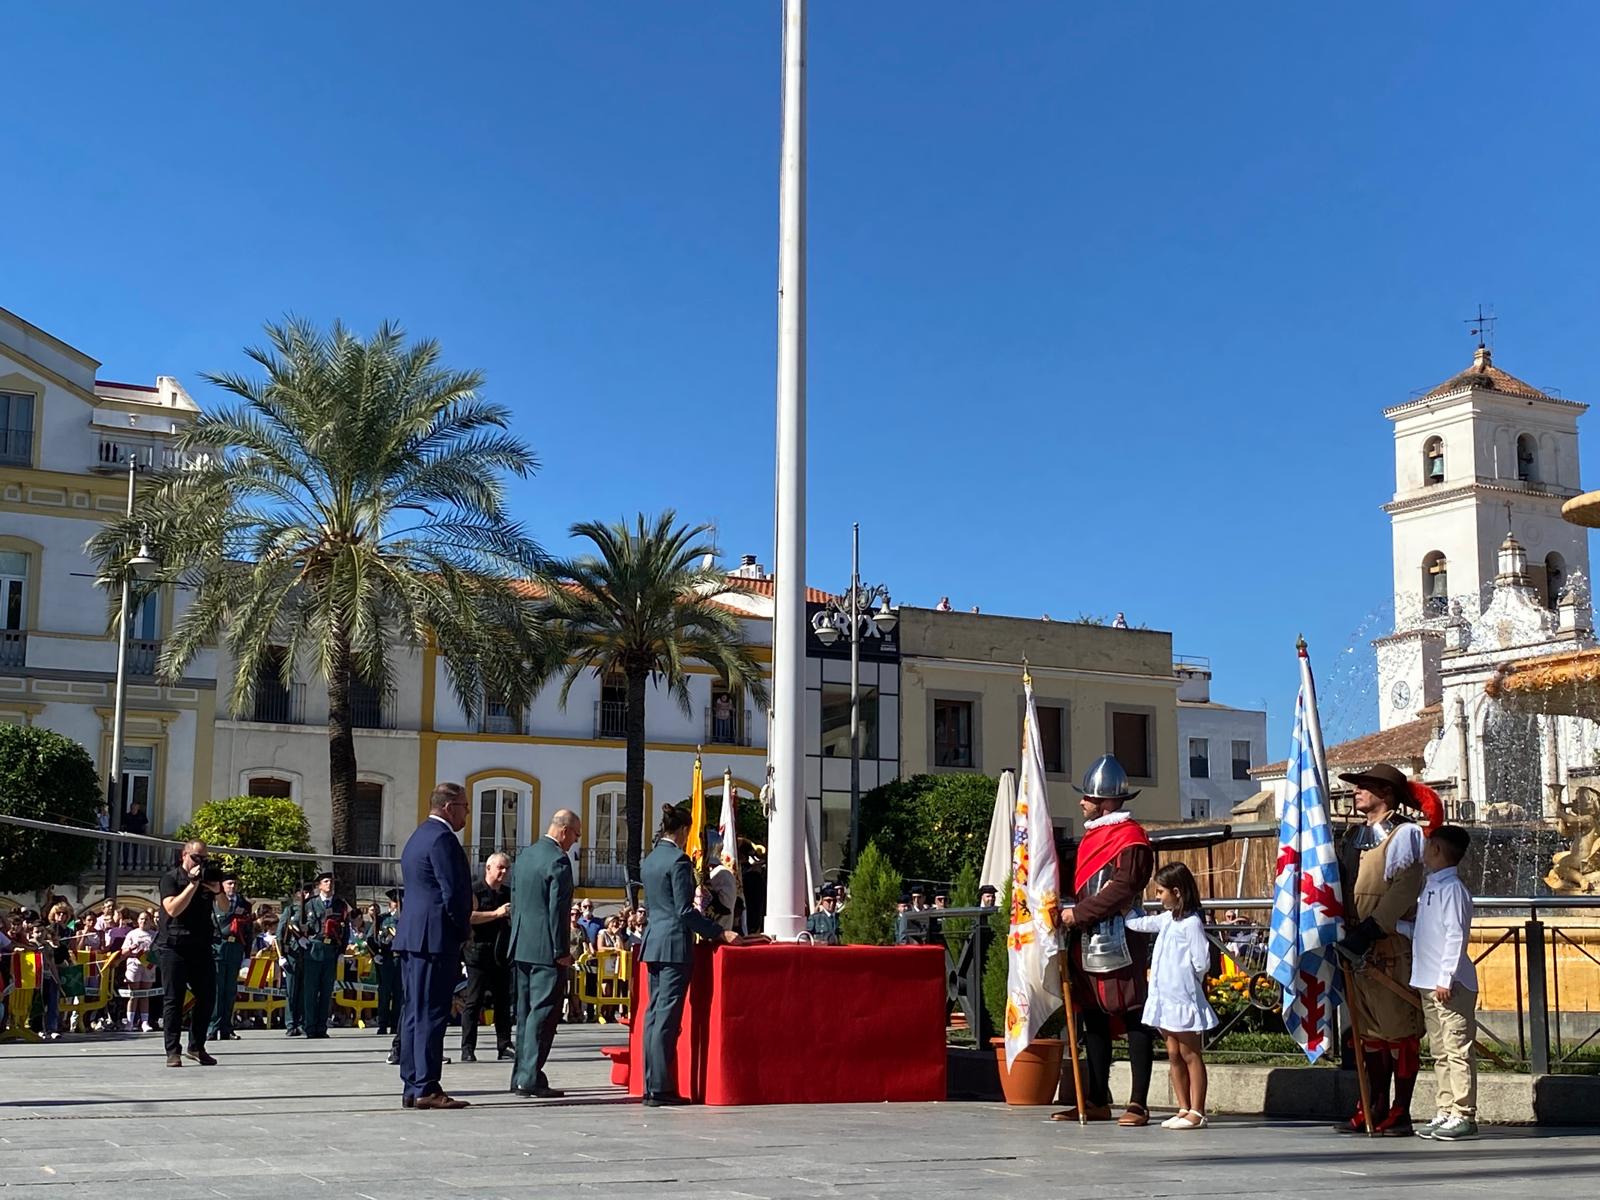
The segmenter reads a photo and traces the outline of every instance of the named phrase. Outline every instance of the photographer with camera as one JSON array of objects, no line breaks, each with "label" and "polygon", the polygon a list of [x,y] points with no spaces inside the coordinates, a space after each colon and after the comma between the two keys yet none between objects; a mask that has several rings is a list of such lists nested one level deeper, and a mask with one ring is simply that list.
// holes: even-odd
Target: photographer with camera
[{"label": "photographer with camera", "polygon": [[[217,1063],[205,1050],[206,1033],[215,1005],[215,966],[212,953],[214,899],[221,889],[223,871],[209,861],[205,842],[192,840],[184,845],[179,865],[162,876],[159,883],[160,913],[156,947],[164,991],[162,1028],[168,1067],[181,1067],[184,1055],[206,1067]],[[186,990],[194,994],[188,1050],[181,1053],[183,1007]]]}]

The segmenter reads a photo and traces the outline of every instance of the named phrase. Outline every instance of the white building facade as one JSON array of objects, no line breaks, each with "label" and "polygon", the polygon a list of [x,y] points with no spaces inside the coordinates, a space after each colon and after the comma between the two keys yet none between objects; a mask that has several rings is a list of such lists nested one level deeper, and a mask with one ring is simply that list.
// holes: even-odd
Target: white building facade
[{"label": "white building facade", "polygon": [[[0,308],[0,646],[0,720],[49,728],[84,744],[108,783],[117,648],[109,598],[95,583],[96,566],[83,549],[105,519],[125,512],[130,460],[139,468],[179,464],[173,441],[199,411],[178,380],[162,375],[151,386],[97,380],[97,360]],[[211,779],[215,665],[210,652],[199,655],[184,679],[169,687],[153,676],[162,643],[188,596],[168,588],[144,601],[130,623],[123,792],[128,804],[139,801],[153,833],[169,832],[189,816],[196,802],[195,781]]]},{"label": "white building facade", "polygon": [[1178,679],[1177,718],[1180,769],[1179,802],[1181,819],[1192,821],[1226,821],[1236,804],[1256,794],[1260,787],[1249,773],[1266,762],[1267,713],[1263,710],[1240,709],[1213,702],[1210,695],[1212,675],[1209,659],[1179,656],[1172,669]]}]

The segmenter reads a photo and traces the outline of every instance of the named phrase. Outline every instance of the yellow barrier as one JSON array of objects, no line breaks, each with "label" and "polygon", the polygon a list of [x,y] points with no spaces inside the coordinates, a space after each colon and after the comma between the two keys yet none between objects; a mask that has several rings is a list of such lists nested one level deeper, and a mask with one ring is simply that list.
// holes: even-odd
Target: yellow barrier
[{"label": "yellow barrier", "polygon": [[[606,1009],[631,1009],[632,997],[633,957],[631,952],[615,949],[592,949],[586,951],[574,964],[578,987],[579,1001],[596,1009],[600,1023],[607,1023]],[[587,969],[592,964],[595,970]]]},{"label": "yellow barrier", "polygon": [[[366,979],[372,972],[370,956],[362,955],[340,957],[336,969],[334,1000],[335,1006],[348,1010],[356,1027],[365,1028],[367,1024],[366,1017],[375,1012],[378,1003],[376,982],[367,983]],[[356,980],[346,983],[346,966],[353,961],[356,965]]]},{"label": "yellow barrier", "polygon": [[[77,1018],[79,1032],[87,1032],[89,1027],[88,1015],[106,1009],[112,997],[115,971],[120,959],[120,955],[106,955],[90,950],[72,951],[72,961],[84,969],[85,977],[85,995],[70,997],[63,995],[60,1010],[68,1028],[72,1028],[72,1018]],[[91,967],[93,971],[94,984],[91,995],[90,983]]]},{"label": "yellow barrier", "polygon": [[36,952],[17,950],[10,955],[10,984],[5,996],[5,1023],[0,1029],[0,1039],[15,1039],[30,1042],[40,1042],[43,1038],[29,1026],[34,997],[43,969],[42,957]]},{"label": "yellow barrier", "polygon": [[258,952],[245,960],[240,983],[233,1009],[234,1013],[256,1013],[261,1015],[270,1026],[272,1014],[287,1007],[278,966],[278,958],[275,948]]}]

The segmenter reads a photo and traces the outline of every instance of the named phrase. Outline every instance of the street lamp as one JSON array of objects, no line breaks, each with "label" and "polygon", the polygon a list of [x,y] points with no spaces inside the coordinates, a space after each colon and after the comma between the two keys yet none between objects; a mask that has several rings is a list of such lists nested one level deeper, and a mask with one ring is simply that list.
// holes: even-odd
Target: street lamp
[{"label": "street lamp", "polygon": [[[142,533],[139,550],[127,563],[122,576],[117,628],[118,641],[108,804],[108,829],[120,833],[122,821],[122,778],[127,681],[127,663],[132,581],[149,579],[160,566],[149,550],[146,538]],[[119,882],[120,864],[120,848],[113,839],[105,848],[104,890],[107,901],[115,898]],[[138,468],[137,453],[131,448],[126,451],[128,458],[128,472],[126,516],[133,517],[136,473]]]},{"label": "street lamp", "polygon": [[[849,589],[844,597],[830,599],[824,609],[813,618],[813,632],[822,646],[831,647],[843,636],[848,636],[851,653],[850,691],[850,792],[848,866],[854,870],[859,848],[860,740],[859,652],[865,613],[871,612],[870,621],[880,634],[888,635],[896,627],[898,616],[891,607],[887,588],[883,585],[862,586],[859,567],[859,523],[854,523],[852,529],[852,571]],[[872,611],[874,602],[878,604],[876,611]]]}]

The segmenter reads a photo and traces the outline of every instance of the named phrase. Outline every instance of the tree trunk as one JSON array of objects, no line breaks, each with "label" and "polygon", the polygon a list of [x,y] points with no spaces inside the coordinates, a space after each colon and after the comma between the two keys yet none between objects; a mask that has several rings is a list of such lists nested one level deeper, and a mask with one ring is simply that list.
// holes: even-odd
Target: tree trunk
[{"label": "tree trunk", "polygon": [[[329,706],[328,718],[332,851],[336,855],[352,854],[355,841],[354,806],[358,770],[354,744],[350,695],[352,669],[348,647],[341,646],[335,655],[333,669],[327,682]],[[348,868],[342,871],[335,865],[336,886],[339,893],[347,897],[353,895],[353,876]]]},{"label": "tree trunk", "polygon": [[629,672],[626,677],[625,819],[627,832],[626,869],[627,876],[626,895],[630,906],[638,901],[642,848],[645,835],[645,720],[647,672]]}]

